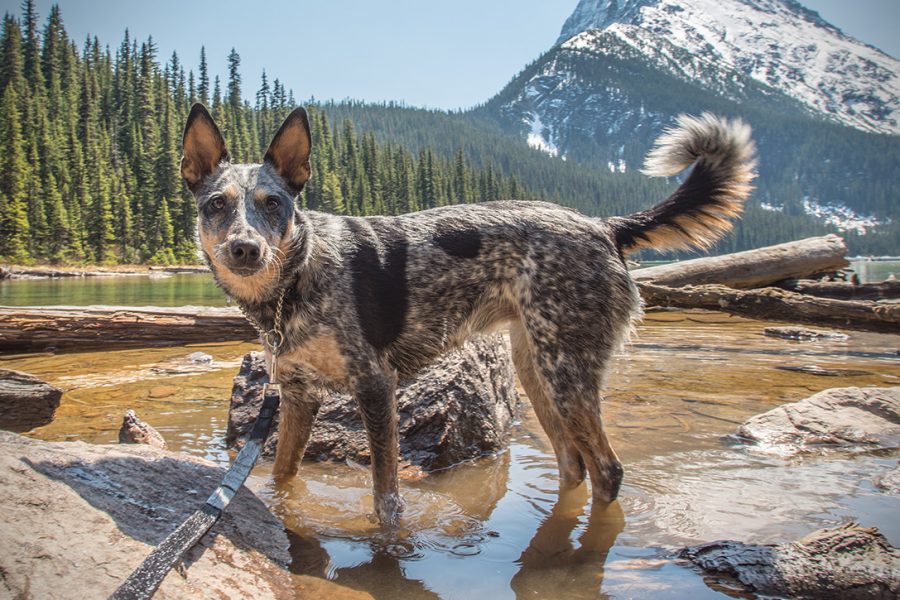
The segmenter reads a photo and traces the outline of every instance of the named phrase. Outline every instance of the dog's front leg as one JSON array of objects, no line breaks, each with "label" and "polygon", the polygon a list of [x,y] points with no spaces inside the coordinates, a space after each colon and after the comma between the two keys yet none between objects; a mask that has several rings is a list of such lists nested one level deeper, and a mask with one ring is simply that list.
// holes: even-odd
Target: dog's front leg
[{"label": "dog's front leg", "polygon": [[398,416],[395,392],[396,376],[379,373],[360,378],[355,385],[355,394],[368,437],[372,461],[375,513],[383,526],[394,526],[398,524],[403,505],[399,494],[397,470],[399,449],[398,438]]},{"label": "dog's front leg", "polygon": [[280,417],[274,471],[274,475],[277,481],[282,481],[296,474],[301,459],[310,436],[321,401],[321,391],[310,386],[305,380],[298,378],[282,381],[282,397],[280,405]]}]

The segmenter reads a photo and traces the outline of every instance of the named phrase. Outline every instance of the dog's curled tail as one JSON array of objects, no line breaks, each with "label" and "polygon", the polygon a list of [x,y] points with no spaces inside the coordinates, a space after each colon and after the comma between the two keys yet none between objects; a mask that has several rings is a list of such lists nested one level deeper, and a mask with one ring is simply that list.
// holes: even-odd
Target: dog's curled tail
[{"label": "dog's curled tail", "polygon": [[707,112],[699,117],[683,115],[677,117],[677,126],[664,132],[646,158],[643,173],[653,176],[671,176],[696,163],[688,177],[670,197],[652,208],[624,217],[614,217],[607,220],[613,228],[617,246],[624,255],[642,248],[667,249],[707,248],[732,229],[732,220],[742,212],[744,202],[753,188],[750,183],[755,177],[755,148],[750,136],[750,127],[739,120],[727,121]]}]

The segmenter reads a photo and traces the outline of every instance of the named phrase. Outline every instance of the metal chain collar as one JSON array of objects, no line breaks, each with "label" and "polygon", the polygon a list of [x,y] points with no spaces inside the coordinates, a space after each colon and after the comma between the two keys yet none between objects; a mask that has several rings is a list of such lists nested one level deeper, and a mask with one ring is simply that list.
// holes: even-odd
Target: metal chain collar
[{"label": "metal chain collar", "polygon": [[272,329],[265,330],[257,320],[249,314],[241,303],[237,303],[242,313],[247,320],[257,331],[263,343],[268,349],[272,358],[269,368],[269,379],[272,384],[276,383],[277,369],[277,358],[284,344],[284,334],[281,326],[283,305],[287,291],[286,287],[280,295],[276,307]]}]

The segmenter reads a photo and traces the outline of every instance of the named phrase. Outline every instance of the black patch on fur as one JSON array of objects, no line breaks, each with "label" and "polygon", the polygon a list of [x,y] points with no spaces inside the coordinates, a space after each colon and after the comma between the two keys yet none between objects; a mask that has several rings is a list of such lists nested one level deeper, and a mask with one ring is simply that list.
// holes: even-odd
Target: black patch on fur
[{"label": "black patch on fur", "polygon": [[455,257],[468,259],[477,257],[481,248],[481,235],[477,228],[465,225],[460,226],[452,220],[444,220],[436,224],[436,232],[433,238],[435,244],[448,254]]},{"label": "black patch on fur", "polygon": [[385,252],[380,258],[371,232],[358,220],[348,219],[347,223],[354,237],[355,249],[350,259],[353,276],[353,293],[362,332],[368,343],[378,350],[383,350],[398,338],[404,325],[409,302],[406,273],[408,243],[402,232],[394,226],[388,227],[387,222],[375,224],[374,219],[370,221]]}]

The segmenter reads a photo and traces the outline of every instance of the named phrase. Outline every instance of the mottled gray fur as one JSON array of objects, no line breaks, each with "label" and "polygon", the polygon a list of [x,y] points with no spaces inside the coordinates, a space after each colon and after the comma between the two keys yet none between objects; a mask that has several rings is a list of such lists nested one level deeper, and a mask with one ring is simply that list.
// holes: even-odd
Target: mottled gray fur
[{"label": "mottled gray fur", "polygon": [[402,507],[396,473],[398,448],[395,385],[472,335],[499,327],[510,327],[516,370],[558,457],[562,485],[579,485],[589,473],[595,502],[611,502],[617,495],[623,471],[601,425],[600,393],[614,352],[622,345],[640,311],[639,295],[624,265],[624,252],[643,246],[706,245],[725,230],[722,222],[738,214],[752,178],[752,147],[746,127],[707,116],[683,120],[652,155],[654,164],[665,170],[697,162],[690,176],[674,195],[655,208],[627,217],[598,220],[550,203],[510,201],[444,207],[396,217],[344,217],[297,209],[294,200],[309,175],[310,141],[305,113],[299,108],[285,122],[260,165],[231,165],[219,132],[206,110],[196,105],[187,123],[182,171],[198,202],[200,238],[205,257],[222,288],[265,328],[272,327],[277,298],[284,293],[285,348],[279,357],[278,381],[285,387],[275,471],[277,479],[294,475],[309,436],[323,388],[347,391],[356,395],[371,445],[376,513],[384,524],[395,524]]}]

